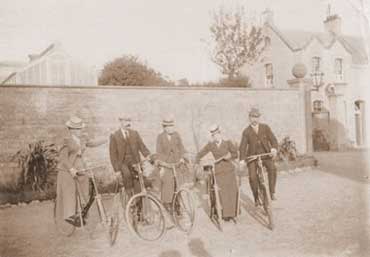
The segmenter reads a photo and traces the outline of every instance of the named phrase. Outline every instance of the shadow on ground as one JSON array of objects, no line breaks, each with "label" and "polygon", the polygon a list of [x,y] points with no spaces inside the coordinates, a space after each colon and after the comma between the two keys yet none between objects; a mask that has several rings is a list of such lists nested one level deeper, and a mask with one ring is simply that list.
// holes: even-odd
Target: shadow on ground
[{"label": "shadow on ground", "polygon": [[160,257],[182,257],[181,253],[179,251],[175,250],[167,250],[162,252],[157,256]]},{"label": "shadow on ground", "polygon": [[193,256],[200,257],[212,257],[209,252],[205,249],[203,241],[199,238],[194,238],[193,240],[192,238],[188,244],[189,249]]},{"label": "shadow on ground", "polygon": [[209,215],[210,215],[210,209],[209,202],[208,198],[204,198],[206,197],[204,196],[209,197],[207,190],[207,185],[205,181],[205,184],[198,183],[196,186],[198,190],[196,191],[196,195],[199,200],[200,206],[199,206],[209,219],[218,230],[222,230],[221,229],[219,225],[215,219],[211,219]]},{"label": "shadow on ground", "polygon": [[268,228],[268,224],[267,217],[264,213],[264,212],[265,211],[260,208],[256,208],[254,204],[254,201],[246,195],[242,193],[240,195],[241,202],[240,203],[244,210],[253,218],[260,224],[265,227]]}]

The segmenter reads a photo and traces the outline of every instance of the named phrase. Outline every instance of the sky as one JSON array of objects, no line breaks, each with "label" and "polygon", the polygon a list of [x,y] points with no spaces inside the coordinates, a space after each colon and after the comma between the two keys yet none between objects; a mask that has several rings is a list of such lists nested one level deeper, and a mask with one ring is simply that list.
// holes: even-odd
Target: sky
[{"label": "sky", "polygon": [[[164,75],[167,79],[176,80],[186,78],[193,83],[216,80],[222,75],[216,65],[211,62],[207,44],[210,40],[209,26],[211,21],[211,13],[221,5],[226,7],[242,4],[250,15],[258,15],[267,7],[273,10],[275,25],[281,29],[323,31],[323,21],[326,16],[327,6],[330,1],[332,13],[338,13],[342,18],[342,30],[344,34],[361,36],[362,31],[361,15],[356,11],[362,0],[206,0],[70,0],[0,0],[0,61],[27,61],[28,54],[41,52],[54,41],[59,41],[70,55],[100,70],[108,62],[125,54],[139,55],[140,59]],[[365,9],[365,15],[370,13]],[[365,2],[365,7],[370,6]]]}]

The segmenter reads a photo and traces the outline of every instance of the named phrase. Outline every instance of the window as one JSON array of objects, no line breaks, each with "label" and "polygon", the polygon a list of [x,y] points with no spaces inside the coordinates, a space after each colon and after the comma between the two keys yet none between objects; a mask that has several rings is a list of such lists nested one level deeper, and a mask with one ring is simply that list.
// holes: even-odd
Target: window
[{"label": "window", "polygon": [[270,37],[267,37],[267,35],[264,39],[265,47],[268,48],[271,46],[271,41]]},{"label": "window", "polygon": [[267,63],[269,64],[265,64],[265,82],[267,87],[272,87],[273,85],[273,67],[271,63]]},{"label": "window", "polygon": [[335,61],[334,72],[337,80],[342,81],[343,79],[343,59],[341,58],[336,58]]},{"label": "window", "polygon": [[313,103],[313,111],[316,112],[322,112],[323,110],[323,101],[319,100],[315,100]]},{"label": "window", "polygon": [[313,57],[312,60],[312,70],[313,74],[315,72],[319,72],[321,67],[320,68],[321,64],[321,58],[319,57]]}]

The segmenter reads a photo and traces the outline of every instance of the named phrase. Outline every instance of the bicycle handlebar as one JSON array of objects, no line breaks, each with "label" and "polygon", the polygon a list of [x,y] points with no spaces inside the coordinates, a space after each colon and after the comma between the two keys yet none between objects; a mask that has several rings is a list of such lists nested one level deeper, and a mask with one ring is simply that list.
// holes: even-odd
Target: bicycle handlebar
[{"label": "bicycle handlebar", "polygon": [[267,156],[271,156],[272,158],[272,153],[265,153],[263,154],[252,155],[248,157],[247,158],[247,163],[251,162],[261,157]]},{"label": "bicycle handlebar", "polygon": [[180,161],[173,163],[169,163],[162,161],[159,160],[158,163],[158,165],[166,168],[172,169],[181,165],[182,164],[184,163]]},{"label": "bicycle handlebar", "polygon": [[77,171],[76,175],[78,176],[82,176],[86,174],[86,173],[91,174],[93,169],[106,167],[106,165],[101,165],[97,166],[88,168],[82,169],[77,170]]}]

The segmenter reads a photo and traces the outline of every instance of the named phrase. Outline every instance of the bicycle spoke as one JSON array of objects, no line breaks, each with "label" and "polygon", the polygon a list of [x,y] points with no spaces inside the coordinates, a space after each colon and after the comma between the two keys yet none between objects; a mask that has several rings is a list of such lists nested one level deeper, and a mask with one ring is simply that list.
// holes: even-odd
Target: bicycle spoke
[{"label": "bicycle spoke", "polygon": [[[190,232],[193,226],[194,220],[194,214],[193,201],[190,194],[191,193],[186,190],[180,190],[175,196],[173,204],[173,216],[175,223],[179,228],[185,232]],[[185,200],[183,199],[186,198]]]},{"label": "bicycle spoke", "polygon": [[152,196],[139,194],[131,198],[126,209],[126,216],[127,222],[131,231],[140,238],[144,240],[151,241],[158,240],[163,234],[165,229],[164,218],[163,214],[159,205]]}]

